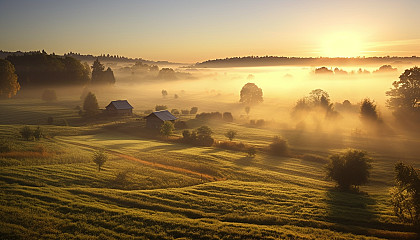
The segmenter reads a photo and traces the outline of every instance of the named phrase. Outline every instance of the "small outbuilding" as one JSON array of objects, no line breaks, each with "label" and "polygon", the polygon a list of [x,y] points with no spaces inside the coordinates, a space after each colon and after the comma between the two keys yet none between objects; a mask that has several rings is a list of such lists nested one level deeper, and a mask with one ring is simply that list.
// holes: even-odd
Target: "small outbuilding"
[{"label": "small outbuilding", "polygon": [[111,103],[107,106],[106,107],[106,112],[110,114],[119,115],[132,115],[132,111],[133,107],[129,104],[127,100],[117,100],[115,101],[111,101]]},{"label": "small outbuilding", "polygon": [[174,122],[177,118],[173,115],[167,110],[161,110],[163,111],[159,111],[153,112],[147,116],[145,117],[146,121],[146,127],[150,129],[158,129],[162,126],[165,121],[169,121]]}]

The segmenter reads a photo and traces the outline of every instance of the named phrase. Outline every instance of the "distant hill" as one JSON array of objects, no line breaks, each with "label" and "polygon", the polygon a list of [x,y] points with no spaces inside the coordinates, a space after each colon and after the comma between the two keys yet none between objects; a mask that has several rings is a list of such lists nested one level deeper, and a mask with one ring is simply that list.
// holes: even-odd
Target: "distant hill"
[{"label": "distant hill", "polygon": [[[139,62],[150,64],[163,65],[179,65],[183,63],[177,63],[166,61],[157,61],[147,60],[140,58],[130,58],[122,56],[117,55],[103,54],[96,56],[88,54],[86,55],[78,53],[68,52],[70,53],[66,53],[62,56],[69,56],[74,58],[82,62],[92,62],[98,58],[100,62],[130,62],[134,63]],[[7,56],[12,55],[20,56],[26,54],[24,53],[37,52],[35,51],[26,52],[18,51],[12,52],[4,51],[0,50],[0,58],[4,60]]]},{"label": "distant hill", "polygon": [[323,66],[327,65],[342,66],[348,66],[355,65],[353,66],[368,65],[382,65],[386,64],[401,65],[416,65],[420,64],[420,57],[413,56],[411,57],[381,57],[335,58],[328,58],[324,57],[314,58],[310,58],[267,56],[260,57],[258,56],[249,56],[245,57],[235,57],[222,59],[208,60],[188,67],[218,68],[223,67],[243,67],[266,66],[285,66],[289,65],[306,66]]}]

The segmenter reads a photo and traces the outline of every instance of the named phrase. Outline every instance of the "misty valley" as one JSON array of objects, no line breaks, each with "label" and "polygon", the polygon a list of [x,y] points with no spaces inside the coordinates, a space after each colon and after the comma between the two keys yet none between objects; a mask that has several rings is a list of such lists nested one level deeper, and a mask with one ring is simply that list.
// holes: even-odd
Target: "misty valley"
[{"label": "misty valley", "polygon": [[418,57],[396,58],[309,58],[305,59],[268,57],[226,58],[194,64],[149,61],[108,55],[95,56],[70,53],[62,56],[44,52],[1,53],[0,66],[2,82],[0,93],[0,239],[417,239],[420,226],[420,178],[418,173],[420,150],[420,73]]}]

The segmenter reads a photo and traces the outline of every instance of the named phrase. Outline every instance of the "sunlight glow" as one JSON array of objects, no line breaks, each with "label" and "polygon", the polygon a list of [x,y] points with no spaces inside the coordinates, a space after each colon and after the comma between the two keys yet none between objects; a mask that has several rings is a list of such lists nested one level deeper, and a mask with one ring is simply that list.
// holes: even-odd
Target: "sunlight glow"
[{"label": "sunlight glow", "polygon": [[326,37],[323,41],[322,52],[322,56],[329,57],[356,57],[361,55],[363,51],[362,46],[362,41],[358,34],[345,32],[345,33],[341,32],[339,33],[335,33]]}]

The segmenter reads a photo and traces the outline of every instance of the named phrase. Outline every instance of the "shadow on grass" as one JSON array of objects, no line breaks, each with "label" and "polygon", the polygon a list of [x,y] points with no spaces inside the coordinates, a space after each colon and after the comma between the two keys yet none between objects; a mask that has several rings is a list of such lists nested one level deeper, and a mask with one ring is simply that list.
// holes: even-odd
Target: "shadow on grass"
[{"label": "shadow on grass", "polygon": [[255,162],[255,158],[253,157],[246,156],[241,158],[240,158],[235,161],[235,163],[237,163],[239,165],[246,166],[250,166],[253,162],[254,160]]},{"label": "shadow on grass", "polygon": [[334,188],[326,191],[326,201],[328,205],[327,214],[327,220],[337,223],[349,225],[357,225],[364,226],[371,221],[376,218],[373,207],[377,202],[368,195],[363,193],[353,192],[344,192]]},{"label": "shadow on grass", "polygon": [[326,220],[333,223],[339,224],[341,227],[337,226],[338,230],[346,232],[350,232],[356,234],[360,234],[380,237],[393,238],[408,239],[412,239],[409,227],[403,224],[388,222],[380,222],[379,209],[374,208],[382,208],[383,206],[378,205],[376,200],[366,193],[360,192],[344,192],[334,188],[332,188],[326,192],[327,211]]}]

